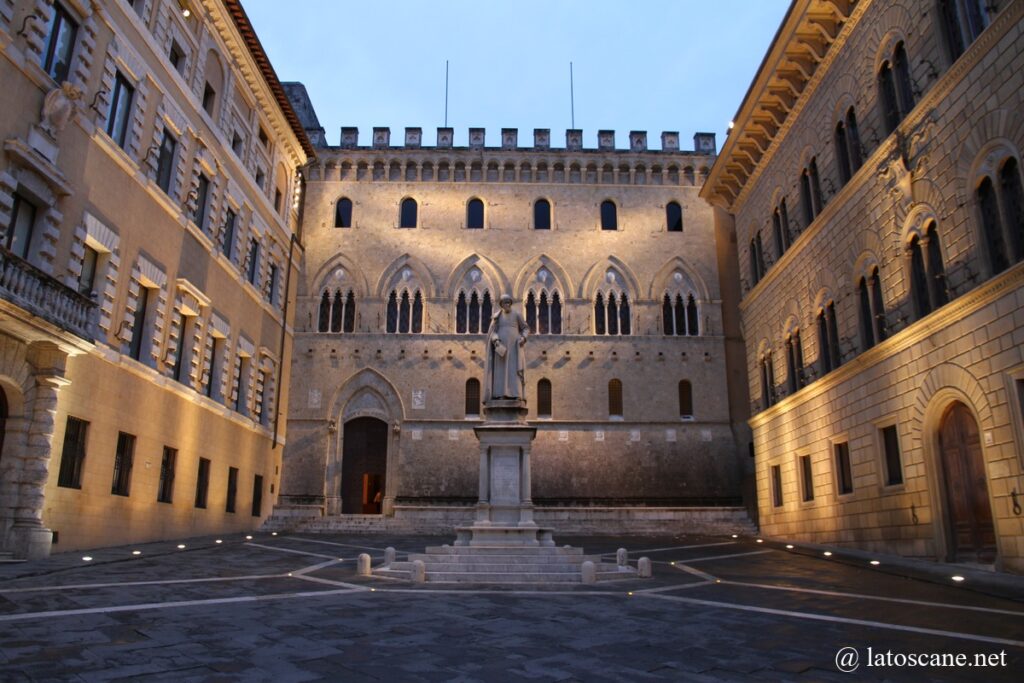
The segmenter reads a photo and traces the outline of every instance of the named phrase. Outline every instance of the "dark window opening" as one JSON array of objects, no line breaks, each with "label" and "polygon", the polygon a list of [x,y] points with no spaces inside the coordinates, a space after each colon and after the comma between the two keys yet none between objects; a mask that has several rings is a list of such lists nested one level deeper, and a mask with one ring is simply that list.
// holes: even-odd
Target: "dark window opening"
[{"label": "dark window opening", "polygon": [[256,517],[260,517],[262,513],[263,481],[263,475],[255,475],[254,477],[251,516]]},{"label": "dark window opening", "polygon": [[10,221],[7,228],[6,241],[7,249],[24,260],[28,260],[33,237],[37,211],[36,206],[15,191],[13,195],[13,203]]},{"label": "dark window opening", "polygon": [[199,458],[197,480],[194,507],[204,509],[207,507],[210,466],[210,460],[205,458]]},{"label": "dark window opening", "polygon": [[352,228],[352,220],[353,204],[351,200],[345,197],[341,197],[336,204],[335,219],[334,227],[339,228]]},{"label": "dark window opening", "polygon": [[201,230],[206,231],[206,222],[209,200],[210,181],[204,174],[200,173],[197,180],[196,197],[196,204],[193,216],[194,222]]},{"label": "dark window opening", "polygon": [[682,417],[693,417],[693,407],[692,388],[691,383],[687,380],[681,380],[678,384],[678,395],[679,415]]},{"label": "dark window opening", "polygon": [[800,456],[800,465],[802,485],[803,502],[809,502],[814,499],[814,495],[812,471],[811,460],[809,455]]},{"label": "dark window opening", "polygon": [[606,200],[601,203],[600,210],[601,230],[617,230],[617,208],[614,202],[610,200]]},{"label": "dark window opening", "polygon": [[238,476],[238,468],[233,467],[229,467],[227,486],[225,511],[233,514],[236,510],[236,503]]},{"label": "dark window opening", "polygon": [[132,328],[132,334],[129,346],[129,354],[131,358],[141,361],[145,338],[148,332],[149,324],[148,320],[150,300],[155,291],[142,285],[139,290]]},{"label": "dark window opening", "polygon": [[773,507],[783,507],[783,494],[781,472],[781,468],[778,464],[771,467],[772,479],[772,493]]},{"label": "dark window opening", "polygon": [[666,218],[668,231],[683,232],[683,223],[682,210],[679,203],[672,201],[666,207]]},{"label": "dark window opening", "polygon": [[547,199],[538,199],[534,204],[534,229],[541,230],[547,230],[551,229],[551,206]]},{"label": "dark window opening", "polygon": [[216,92],[210,83],[205,83],[202,101],[202,107],[209,115],[213,116],[216,99]]},{"label": "dark window opening", "polygon": [[553,395],[551,381],[545,378],[538,380],[537,391],[537,413],[538,417],[543,417],[550,418],[552,415],[552,403]]},{"label": "dark window opening", "polygon": [[158,488],[157,502],[168,503],[172,503],[173,499],[173,487],[177,454],[177,450],[169,447],[164,446],[163,450]]},{"label": "dark window opening", "polygon": [[117,72],[110,104],[106,132],[121,148],[125,148],[129,128],[131,108],[134,89],[120,72]]},{"label": "dark window opening", "polygon": [[616,417],[623,417],[623,386],[621,381],[617,379],[611,379],[608,384],[608,408],[609,416]]},{"label": "dark window opening", "polygon": [[900,450],[896,424],[882,428],[881,433],[884,449],[887,477],[886,481],[887,485],[897,485],[903,483],[903,477]]},{"label": "dark window opening", "polygon": [[119,431],[115,455],[112,486],[111,491],[113,495],[129,497],[131,472],[133,463],[135,436]]},{"label": "dark window opening", "polygon": [[164,131],[159,151],[157,166],[156,179],[157,186],[167,194],[171,193],[172,180],[176,153],[177,141],[166,128]]},{"label": "dark window opening", "polygon": [[418,206],[416,201],[411,198],[406,198],[401,202],[400,221],[400,228],[413,228],[417,227],[417,218]]},{"label": "dark window opening", "polygon": [[836,465],[836,471],[838,491],[840,495],[853,492],[853,484],[851,463],[850,459],[849,446],[847,442],[843,442],[834,444],[834,448]]},{"label": "dark window opening", "polygon": [[480,415],[481,391],[480,381],[475,378],[466,379],[465,390],[465,417],[475,417]]},{"label": "dark window opening", "polygon": [[81,476],[86,454],[86,440],[89,423],[83,420],[69,416],[66,423],[63,446],[58,477],[58,486],[63,487],[81,489]]},{"label": "dark window opening", "polygon": [[469,201],[467,207],[467,212],[466,225],[467,229],[482,229],[484,226],[484,204],[480,199],[474,198]]},{"label": "dark window opening", "polygon": [[42,67],[59,85],[68,79],[70,71],[70,66],[77,34],[78,24],[63,6],[55,2],[53,6],[54,12],[48,28],[48,38],[42,57]]}]

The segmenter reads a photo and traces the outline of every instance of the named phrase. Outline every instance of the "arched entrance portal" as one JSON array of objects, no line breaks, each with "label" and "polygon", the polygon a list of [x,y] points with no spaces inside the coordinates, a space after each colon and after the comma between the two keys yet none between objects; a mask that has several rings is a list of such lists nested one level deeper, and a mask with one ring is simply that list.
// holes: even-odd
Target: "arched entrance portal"
[{"label": "arched entrance portal", "polygon": [[388,424],[380,419],[369,417],[358,417],[345,423],[343,437],[342,469],[341,486],[342,514],[381,514],[385,486],[388,440]]},{"label": "arched entrance portal", "polygon": [[963,403],[955,402],[944,412],[939,428],[939,448],[944,481],[949,540],[947,560],[992,563],[996,556],[996,540],[980,440],[978,424],[970,411]]}]

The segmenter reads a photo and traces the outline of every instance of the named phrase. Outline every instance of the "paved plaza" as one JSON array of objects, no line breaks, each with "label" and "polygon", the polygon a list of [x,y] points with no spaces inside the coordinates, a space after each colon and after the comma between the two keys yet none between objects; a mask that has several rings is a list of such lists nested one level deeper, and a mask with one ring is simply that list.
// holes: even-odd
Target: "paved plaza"
[{"label": "paved plaza", "polygon": [[[334,535],[258,535],[206,538],[59,554],[37,562],[0,565],[0,681],[441,681],[984,680],[1020,680],[1024,654],[1024,583],[1005,578],[996,590],[978,584],[971,573],[962,585],[912,577],[867,560],[731,537],[556,538],[613,561],[616,547],[628,548],[633,563],[642,555],[654,561],[654,577],[547,590],[473,585],[420,585],[356,575],[356,556],[366,551],[379,564],[388,545],[402,555],[451,540],[437,537]],[[945,657],[948,667],[910,667],[909,657]],[[851,674],[836,666],[857,667]]]}]

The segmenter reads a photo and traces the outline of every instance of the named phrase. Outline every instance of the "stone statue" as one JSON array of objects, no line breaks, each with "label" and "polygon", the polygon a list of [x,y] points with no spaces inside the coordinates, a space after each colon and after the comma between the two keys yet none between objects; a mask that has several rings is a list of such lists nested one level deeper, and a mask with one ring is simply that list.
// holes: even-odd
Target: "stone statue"
[{"label": "stone statue", "polygon": [[509,294],[503,294],[500,299],[500,309],[493,315],[489,329],[486,364],[485,384],[483,394],[484,403],[493,400],[518,400],[525,401],[524,354],[524,347],[529,331],[527,324],[520,313],[512,308],[513,299]]},{"label": "stone statue", "polygon": [[58,87],[48,92],[44,99],[40,120],[40,126],[47,134],[54,138],[69,122],[74,112],[75,102],[81,98],[82,93],[76,86],[69,82],[65,81]]}]

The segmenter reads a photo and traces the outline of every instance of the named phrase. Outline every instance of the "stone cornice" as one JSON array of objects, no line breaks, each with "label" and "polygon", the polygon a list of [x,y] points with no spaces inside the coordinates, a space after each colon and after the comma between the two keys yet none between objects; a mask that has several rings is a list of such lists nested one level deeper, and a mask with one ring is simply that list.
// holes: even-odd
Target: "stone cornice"
[{"label": "stone cornice", "polygon": [[909,325],[897,333],[796,392],[750,418],[747,424],[755,429],[819,397],[850,379],[916,345],[925,339],[991,304],[1011,290],[1016,290],[1024,286],[1024,262],[1020,262],[1005,272],[957,298],[925,317]]}]

